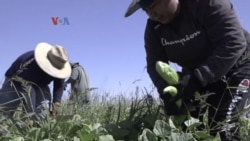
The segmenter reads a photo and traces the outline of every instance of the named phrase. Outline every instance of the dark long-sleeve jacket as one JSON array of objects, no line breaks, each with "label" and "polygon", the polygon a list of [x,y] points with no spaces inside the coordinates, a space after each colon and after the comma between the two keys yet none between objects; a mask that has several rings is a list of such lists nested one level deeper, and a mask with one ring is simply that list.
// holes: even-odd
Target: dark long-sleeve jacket
[{"label": "dark long-sleeve jacket", "polygon": [[[160,93],[162,92],[162,89],[168,85],[157,73],[155,69],[155,63],[159,60],[167,62],[169,61],[174,62],[186,69],[194,71],[196,77],[199,79],[203,86],[221,79],[222,76],[226,75],[229,71],[236,63],[246,50],[247,46],[249,46],[250,38],[246,39],[246,35],[249,35],[241,26],[232,5],[229,0],[180,0],[180,12],[176,18],[169,24],[164,25],[148,19],[145,31],[145,45],[147,65],[147,70],[150,77]],[[248,45],[246,44],[248,39]]]},{"label": "dark long-sleeve jacket", "polygon": [[9,78],[16,76],[18,76],[25,80],[34,84],[41,87],[49,85],[53,80],[53,102],[60,102],[62,97],[63,91],[63,87],[64,79],[61,79],[55,78],[49,75],[40,68],[36,62],[34,58],[34,51],[30,51],[28,52],[27,52],[18,57],[12,64],[8,70],[6,71],[5,76]]}]

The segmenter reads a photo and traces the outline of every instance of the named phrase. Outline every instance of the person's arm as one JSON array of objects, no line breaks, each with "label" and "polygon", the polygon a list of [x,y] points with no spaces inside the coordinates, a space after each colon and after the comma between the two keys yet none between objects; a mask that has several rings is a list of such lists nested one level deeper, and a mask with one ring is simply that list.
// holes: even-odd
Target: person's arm
[{"label": "person's arm", "polygon": [[53,93],[52,108],[51,113],[53,117],[55,117],[59,114],[61,107],[61,101],[63,93],[64,87],[64,79],[59,79],[55,78],[53,84],[54,82]]},{"label": "person's arm", "polygon": [[149,20],[148,21],[146,27],[144,36],[145,44],[146,55],[147,67],[147,71],[153,83],[156,87],[160,96],[163,94],[163,90],[167,85],[166,81],[156,72],[156,62],[159,61],[163,61],[167,63],[168,62],[167,57],[167,56],[164,49],[161,45],[160,40],[155,33],[157,29],[155,29],[155,24],[153,21]]},{"label": "person's arm", "polygon": [[201,81],[203,86],[209,83],[211,83],[220,79],[234,66],[237,61],[242,55],[246,48],[246,41],[243,34],[243,30],[240,24],[232,5],[229,0],[200,0],[198,4],[198,8],[196,14],[197,12],[198,19],[201,24],[205,29],[207,36],[211,42],[211,49],[214,49],[212,55],[208,57],[206,61],[198,68],[194,70],[196,77]]},{"label": "person's arm", "polygon": [[58,102],[60,103],[62,98],[64,87],[63,83],[64,85],[64,79],[54,79],[54,80],[53,84],[54,82],[53,88],[53,103]]}]

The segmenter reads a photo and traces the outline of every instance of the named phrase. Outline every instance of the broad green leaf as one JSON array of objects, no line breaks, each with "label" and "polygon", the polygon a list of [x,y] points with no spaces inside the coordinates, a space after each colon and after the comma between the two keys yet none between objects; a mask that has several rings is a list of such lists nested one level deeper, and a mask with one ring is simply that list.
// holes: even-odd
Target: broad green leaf
[{"label": "broad green leaf", "polygon": [[92,128],[91,125],[89,125],[84,123],[82,124],[83,126],[84,131],[88,132],[89,133],[90,133]]},{"label": "broad green leaf", "polygon": [[206,133],[208,132],[202,131],[198,131],[193,134],[198,138],[201,139],[211,138],[210,134]]},{"label": "broad green leaf", "polygon": [[81,141],[79,138],[75,137],[73,137],[73,141]]},{"label": "broad green leaf", "polygon": [[157,120],[155,123],[155,125],[153,131],[156,135],[162,138],[166,138],[165,137],[170,135],[171,131],[171,128],[165,121],[161,120]]},{"label": "broad green leaf", "polygon": [[92,124],[89,126],[91,131],[96,130],[98,130],[99,127],[100,129],[101,125],[100,123],[95,123],[93,124]]},{"label": "broad green leaf", "polygon": [[79,137],[81,141],[91,141],[95,139],[96,137],[96,135],[90,134],[83,131],[77,131],[77,137]]},{"label": "broad green leaf", "polygon": [[67,129],[68,131],[66,135],[67,136],[71,137],[75,136],[77,131],[82,129],[83,127],[80,125],[74,125],[74,126]]},{"label": "broad green leaf", "polygon": [[108,132],[110,134],[116,139],[125,138],[123,137],[129,134],[129,131],[125,129],[120,128],[117,126],[113,124],[109,124],[105,126],[105,128]]},{"label": "broad green leaf", "polygon": [[25,141],[23,137],[16,137],[11,141]]},{"label": "broad green leaf", "polygon": [[169,122],[169,124],[170,128],[175,129],[176,129],[176,127],[172,119],[170,117]]},{"label": "broad green leaf", "polygon": [[199,120],[192,117],[190,119],[184,122],[184,123],[188,128],[190,130],[194,130],[194,129],[202,124]]},{"label": "broad green leaf", "polygon": [[157,137],[153,132],[148,129],[144,129],[142,133],[139,137],[138,141],[157,141]]},{"label": "broad green leaf", "polygon": [[[173,121],[169,121],[170,126],[175,129],[177,125],[178,126],[180,126],[184,123],[183,122],[187,120],[188,115],[178,115],[171,117],[171,119]],[[174,123],[174,125],[173,126],[170,124]]]},{"label": "broad green leaf", "polygon": [[113,137],[114,136],[108,135],[101,135],[103,136],[99,136],[99,140],[97,141],[115,141]]},{"label": "broad green leaf", "polygon": [[95,123],[93,124],[92,124],[88,127],[90,127],[90,132],[93,133],[98,134],[104,131],[105,131],[105,130],[100,123]]}]

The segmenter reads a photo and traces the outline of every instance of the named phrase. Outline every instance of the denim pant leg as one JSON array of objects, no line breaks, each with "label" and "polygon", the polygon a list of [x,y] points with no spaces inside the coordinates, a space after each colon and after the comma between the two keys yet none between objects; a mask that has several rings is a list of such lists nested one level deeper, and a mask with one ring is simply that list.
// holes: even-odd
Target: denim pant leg
[{"label": "denim pant leg", "polygon": [[21,100],[23,99],[22,95],[17,93],[23,89],[19,86],[15,85],[10,81],[7,80],[9,79],[5,79],[5,82],[3,84],[1,89],[0,90],[0,112],[9,117],[11,117],[13,116],[15,111],[20,104]]}]

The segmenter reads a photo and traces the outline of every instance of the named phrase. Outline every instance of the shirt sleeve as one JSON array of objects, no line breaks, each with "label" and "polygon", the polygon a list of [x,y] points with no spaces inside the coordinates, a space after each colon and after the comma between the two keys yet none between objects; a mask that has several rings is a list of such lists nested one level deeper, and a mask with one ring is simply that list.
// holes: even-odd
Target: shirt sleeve
[{"label": "shirt sleeve", "polygon": [[32,50],[33,51],[29,51],[25,53],[24,53],[17,58],[11,65],[9,69],[5,72],[5,76],[8,77],[12,77],[14,75],[18,75],[16,74],[17,72],[23,64],[24,63],[28,60],[34,57],[34,51]]},{"label": "shirt sleeve", "polygon": [[55,78],[53,84],[54,84],[53,87],[53,103],[56,102],[61,102],[61,100],[63,95],[63,91],[64,87],[63,88],[64,80],[65,79],[59,79]]},{"label": "shirt sleeve", "polygon": [[168,62],[167,56],[165,53],[164,49],[161,45],[160,38],[159,39],[155,33],[157,29],[158,28],[156,27],[160,25],[157,25],[153,22],[154,21],[148,20],[145,31],[144,37],[146,54],[147,70],[148,73],[153,83],[156,87],[160,95],[163,93],[163,90],[167,85],[166,81],[156,72],[156,68],[155,65],[157,61],[161,61]]},{"label": "shirt sleeve", "polygon": [[204,28],[206,32],[207,36],[211,43],[211,49],[214,49],[211,56],[208,57],[199,68],[195,69],[195,73],[202,83],[203,86],[218,80],[228,72],[234,65],[246,49],[246,40],[243,34],[243,30],[240,24],[232,5],[229,0],[200,0],[198,4],[197,13],[199,21]]}]

